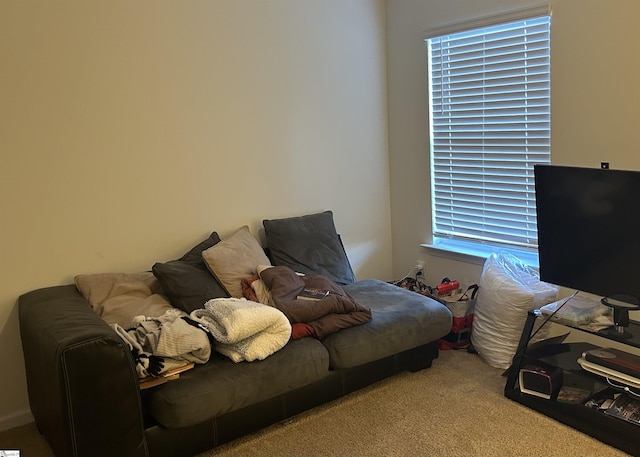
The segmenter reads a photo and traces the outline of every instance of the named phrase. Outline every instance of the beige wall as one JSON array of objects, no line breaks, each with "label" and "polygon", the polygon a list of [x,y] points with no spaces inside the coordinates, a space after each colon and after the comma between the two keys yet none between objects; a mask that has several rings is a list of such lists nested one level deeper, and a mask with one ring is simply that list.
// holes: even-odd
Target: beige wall
[{"label": "beige wall", "polygon": [[431,223],[429,197],[429,144],[427,111],[426,54],[422,33],[430,28],[542,4],[552,4],[551,41],[551,73],[552,163],[596,167],[603,161],[609,161],[612,168],[640,169],[640,136],[637,132],[640,121],[640,30],[636,23],[640,13],[640,3],[636,0],[617,0],[606,2],[594,0],[556,0],[548,2],[535,0],[386,0],[387,34],[391,199],[393,238],[393,262],[395,275],[403,274],[419,259],[426,260],[426,276],[430,284],[436,283],[445,276],[454,277],[467,284],[478,280],[482,269],[482,261],[465,259],[437,257],[418,245],[430,241]]},{"label": "beige wall", "polygon": [[382,0],[142,0],[0,0],[0,279],[0,363],[3,372],[0,393],[0,430],[30,420],[19,337],[16,299],[23,291],[70,282],[75,274],[110,271],[136,272],[149,269],[154,262],[175,258],[216,229],[222,236],[247,223],[258,236],[262,218],[277,218],[331,209],[358,277],[391,278],[391,254],[386,93],[384,7]]}]

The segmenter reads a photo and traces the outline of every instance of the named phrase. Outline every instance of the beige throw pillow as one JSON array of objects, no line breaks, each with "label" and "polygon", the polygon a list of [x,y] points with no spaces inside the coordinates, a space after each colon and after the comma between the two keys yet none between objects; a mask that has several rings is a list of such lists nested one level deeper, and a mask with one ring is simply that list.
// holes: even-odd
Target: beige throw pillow
[{"label": "beige throw pillow", "polygon": [[256,266],[261,265],[270,265],[270,262],[259,243],[251,234],[248,226],[244,226],[234,233],[202,253],[205,263],[212,273],[234,298],[243,298],[241,280],[256,273]]},{"label": "beige throw pillow", "polygon": [[133,327],[133,318],[140,315],[147,317],[157,317],[163,315],[167,310],[174,309],[163,294],[158,281],[150,271],[140,273],[104,273],[77,275],[74,279],[76,286],[98,315],[109,324],[117,324],[126,329]]}]

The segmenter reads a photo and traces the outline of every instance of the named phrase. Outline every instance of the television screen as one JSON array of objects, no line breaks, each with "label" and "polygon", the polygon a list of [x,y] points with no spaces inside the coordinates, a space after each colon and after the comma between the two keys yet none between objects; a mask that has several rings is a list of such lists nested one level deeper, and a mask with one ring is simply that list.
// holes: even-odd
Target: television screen
[{"label": "television screen", "polygon": [[534,169],[538,231],[540,277],[542,281],[605,297],[613,297],[628,303],[628,298],[640,299],[640,172],[616,170],[547,165],[536,165]]}]

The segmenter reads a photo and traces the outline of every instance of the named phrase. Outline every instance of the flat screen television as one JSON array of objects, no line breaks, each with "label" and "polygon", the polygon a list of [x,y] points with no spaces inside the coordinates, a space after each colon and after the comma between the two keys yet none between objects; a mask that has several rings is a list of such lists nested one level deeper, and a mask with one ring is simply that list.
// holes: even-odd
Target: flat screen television
[{"label": "flat screen television", "polygon": [[602,169],[549,165],[534,165],[540,276],[542,281],[601,296],[613,307],[635,308],[640,301],[640,171]]}]

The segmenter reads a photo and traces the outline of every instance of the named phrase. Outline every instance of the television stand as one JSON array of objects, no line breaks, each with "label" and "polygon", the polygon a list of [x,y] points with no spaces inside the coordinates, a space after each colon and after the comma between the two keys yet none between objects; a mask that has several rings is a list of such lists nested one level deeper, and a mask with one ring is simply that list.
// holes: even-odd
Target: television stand
[{"label": "television stand", "polygon": [[[589,399],[597,400],[612,397],[614,393],[623,391],[607,384],[605,378],[583,370],[577,362],[583,352],[597,347],[585,342],[556,344],[551,347],[542,348],[527,347],[534,325],[540,314],[538,310],[529,312],[512,365],[509,369],[504,391],[506,397],[632,455],[640,455],[640,426],[606,415],[601,410],[584,405]],[[519,384],[519,375],[522,368],[537,365],[557,368],[561,374],[554,380],[566,387],[589,395],[580,401],[557,400],[557,391],[549,399],[521,391]],[[604,347],[607,340],[615,340],[630,346],[640,348],[640,322],[629,321],[627,329],[630,337],[609,336],[606,332],[588,333],[602,338]],[[579,331],[585,330],[575,327]]]}]

